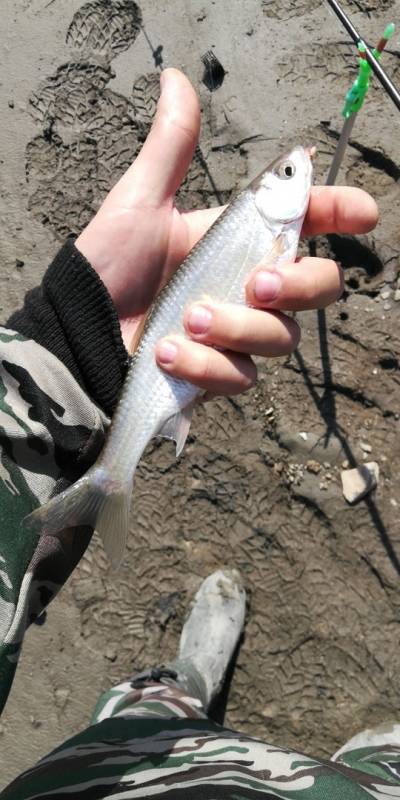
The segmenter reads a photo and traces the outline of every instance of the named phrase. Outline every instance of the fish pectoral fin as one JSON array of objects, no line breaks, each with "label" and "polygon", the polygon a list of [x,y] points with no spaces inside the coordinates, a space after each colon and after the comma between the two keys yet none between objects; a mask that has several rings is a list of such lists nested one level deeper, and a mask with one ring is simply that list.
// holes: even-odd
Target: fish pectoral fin
[{"label": "fish pectoral fin", "polygon": [[191,403],[183,409],[172,416],[162,425],[157,435],[174,440],[176,443],[176,455],[178,458],[182,451],[188,436],[193,414],[194,407],[195,403]]},{"label": "fish pectoral fin", "polygon": [[285,251],[285,237],[283,233],[280,233],[277,237],[271,249],[262,261],[266,264],[274,263]]}]

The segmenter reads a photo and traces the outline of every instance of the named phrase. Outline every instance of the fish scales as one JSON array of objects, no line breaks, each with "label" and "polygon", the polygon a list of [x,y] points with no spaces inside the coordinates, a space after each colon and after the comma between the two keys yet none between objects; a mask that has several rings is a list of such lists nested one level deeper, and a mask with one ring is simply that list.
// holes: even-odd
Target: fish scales
[{"label": "fish scales", "polygon": [[[185,335],[183,319],[184,310],[190,302],[212,297],[213,301],[245,302],[244,277],[250,270],[272,247],[273,234],[254,213],[254,200],[251,193],[245,191],[223,214],[212,233],[204,237],[186,260],[185,264],[163,291],[145,327],[139,347],[128,372],[120,406],[116,413],[114,428],[118,425],[125,431],[125,436],[115,437],[116,445],[110,465],[122,472],[127,466],[123,451],[127,448],[129,463],[126,468],[134,471],[138,458],[137,447],[132,448],[133,439],[129,438],[127,443],[127,431],[132,425],[132,404],[138,411],[143,404],[147,410],[142,419],[146,431],[143,438],[147,441],[150,436],[155,434],[162,418],[166,420],[195,398],[202,391],[188,382],[177,380],[161,372],[155,362],[149,366],[147,353],[165,335],[178,334]],[[289,259],[292,254],[289,247],[284,256]],[[247,237],[243,241],[243,230],[247,231]],[[152,410],[148,409],[151,396]],[[125,462],[121,471],[121,459]]]},{"label": "fish scales", "polygon": [[202,390],[190,383],[168,375],[157,366],[154,351],[158,340],[171,335],[186,336],[183,322],[185,308],[192,302],[204,300],[215,302],[246,303],[245,286],[247,276],[257,264],[268,259],[274,264],[295,259],[301,229],[308,202],[312,179],[310,151],[299,147],[277,160],[236,197],[190,253],[156,300],[149,314],[136,352],[132,359],[104,449],[95,465],[75,484],[28,517],[29,524],[49,535],[71,526],[90,525],[99,531],[111,561],[115,566],[121,561],[126,543],[134,472],[146,446],[155,435],[162,435],[174,439],[179,454],[188,435],[194,403]]}]

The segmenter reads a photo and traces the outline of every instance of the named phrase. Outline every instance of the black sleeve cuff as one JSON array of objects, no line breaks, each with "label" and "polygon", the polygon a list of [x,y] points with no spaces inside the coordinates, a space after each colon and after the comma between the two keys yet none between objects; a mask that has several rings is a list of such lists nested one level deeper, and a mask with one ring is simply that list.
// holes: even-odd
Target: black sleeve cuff
[{"label": "black sleeve cuff", "polygon": [[113,412],[128,367],[128,355],[122,340],[118,317],[109,293],[97,274],[83,255],[79,252],[71,237],[63,246],[48,269],[40,286],[27,293],[22,309],[14,312],[7,322],[7,326],[34,340],[51,352],[62,361],[78,382],[99,406],[109,415]]}]

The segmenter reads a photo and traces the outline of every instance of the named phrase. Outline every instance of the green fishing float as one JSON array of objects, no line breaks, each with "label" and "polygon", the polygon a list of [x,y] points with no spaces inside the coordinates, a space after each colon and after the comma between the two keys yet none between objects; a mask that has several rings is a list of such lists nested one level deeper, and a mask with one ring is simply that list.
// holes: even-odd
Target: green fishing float
[{"label": "green fishing float", "polygon": [[[335,153],[332,162],[326,182],[326,185],[334,185],[336,180],[353,127],[356,119],[357,114],[361,109],[365,101],[369,88],[371,75],[373,71],[371,66],[365,58],[366,46],[364,42],[360,41],[358,45],[359,55],[359,69],[357,77],[350,89],[346,94],[342,114],[345,120]],[[388,42],[395,32],[395,25],[391,22],[386,28],[382,37],[377,46],[372,52],[375,58],[379,60]]]}]

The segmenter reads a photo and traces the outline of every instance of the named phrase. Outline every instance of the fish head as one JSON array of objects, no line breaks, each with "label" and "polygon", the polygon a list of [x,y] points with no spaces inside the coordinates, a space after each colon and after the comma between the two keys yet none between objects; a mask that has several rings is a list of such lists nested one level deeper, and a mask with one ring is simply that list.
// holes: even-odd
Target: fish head
[{"label": "fish head", "polygon": [[307,210],[312,182],[313,169],[312,165],[315,149],[297,146],[288,153],[272,162],[250,185],[249,189],[254,193],[256,207],[267,224],[272,223],[288,224],[303,218]]}]

